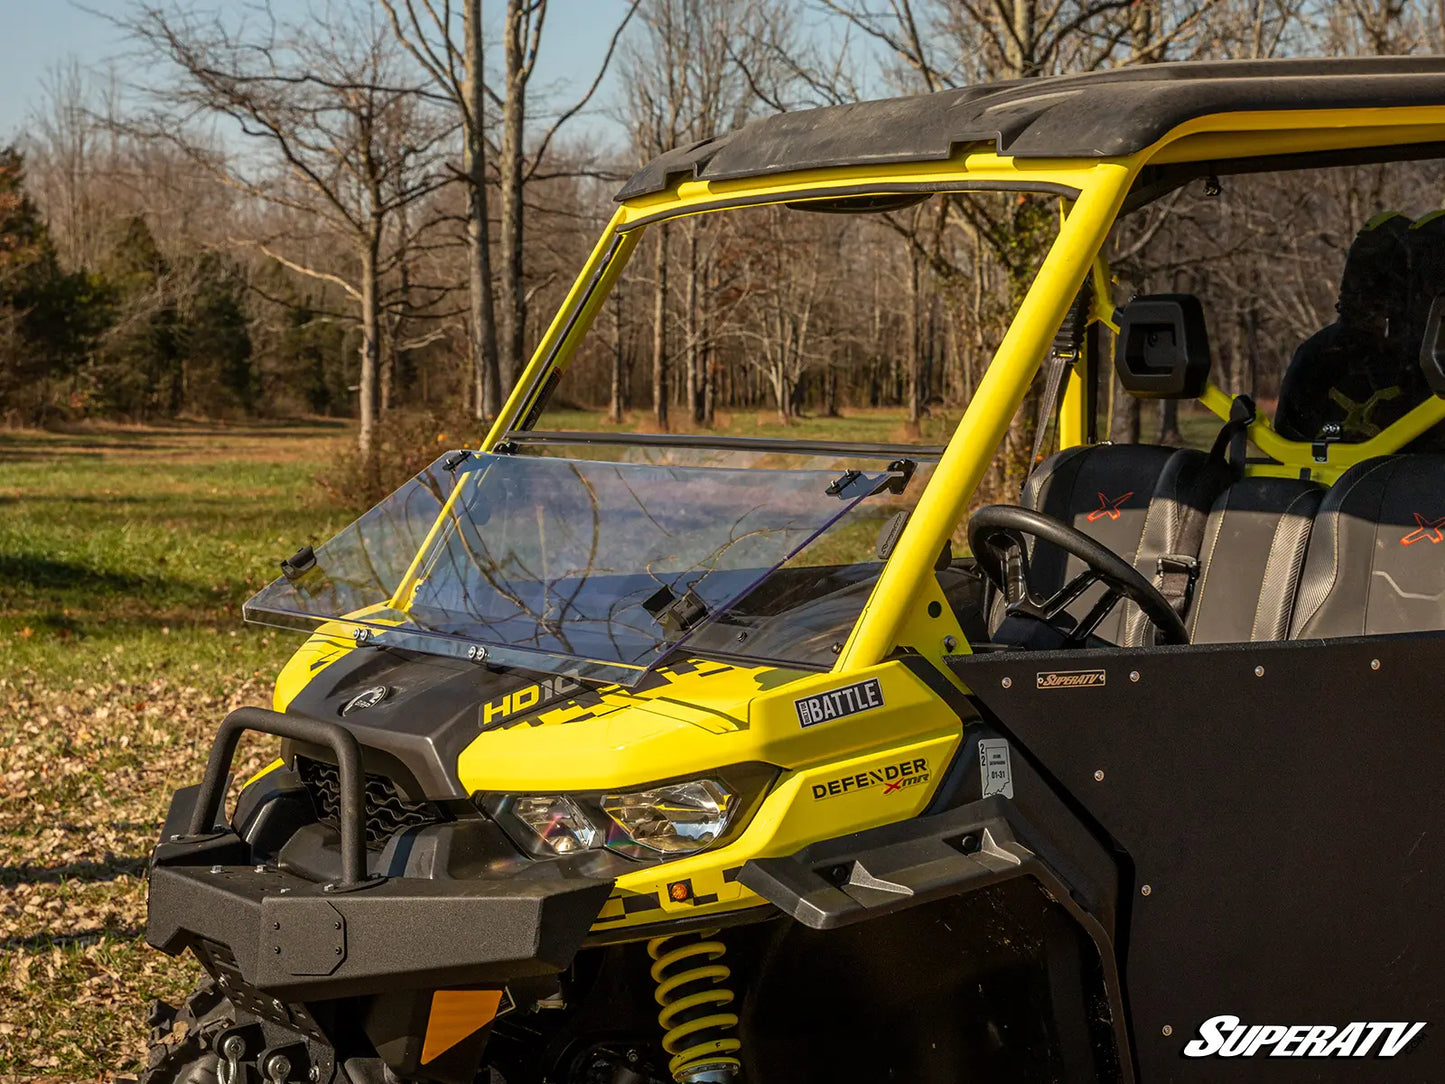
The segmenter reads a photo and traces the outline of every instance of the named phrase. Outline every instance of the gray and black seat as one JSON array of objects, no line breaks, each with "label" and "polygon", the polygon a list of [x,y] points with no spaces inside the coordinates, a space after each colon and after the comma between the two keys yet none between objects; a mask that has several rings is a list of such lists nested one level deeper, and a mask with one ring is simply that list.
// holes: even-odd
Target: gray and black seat
[{"label": "gray and black seat", "polygon": [[1326,494],[1316,515],[1291,624],[1292,640],[1445,630],[1445,454],[1407,454],[1370,459],[1346,471]]},{"label": "gray and black seat", "polygon": [[[1172,592],[1183,604],[1198,546],[1184,541],[1189,520],[1205,518],[1215,496],[1229,481],[1228,471],[1205,452],[1155,445],[1095,445],[1070,448],[1045,460],[1031,475],[1019,502],[1023,507],[1044,513],[1087,534],[1137,568],[1149,580],[1163,585],[1181,575],[1185,581]],[[1055,591],[1084,569],[1081,561],[1041,542],[1031,552],[1030,578],[1035,589],[1045,594]],[[1096,635],[1111,643],[1136,645],[1146,641],[1148,624],[1135,604],[1123,601],[1096,629]],[[1096,586],[1069,609],[1077,617],[1088,612],[1104,590]]]},{"label": "gray and black seat", "polygon": [[1199,555],[1199,576],[1185,620],[1191,643],[1231,643],[1286,639],[1315,514],[1326,492],[1324,486],[1294,478],[1246,477],[1236,480],[1218,496],[1208,514]]}]

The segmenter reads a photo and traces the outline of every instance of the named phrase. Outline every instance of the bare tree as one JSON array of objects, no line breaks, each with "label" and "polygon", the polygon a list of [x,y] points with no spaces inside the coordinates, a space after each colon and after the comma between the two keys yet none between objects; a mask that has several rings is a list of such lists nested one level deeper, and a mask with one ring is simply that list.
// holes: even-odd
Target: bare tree
[{"label": "bare tree", "polygon": [[[350,267],[321,266],[294,255],[286,237],[263,237],[255,242],[262,253],[296,273],[337,285],[357,306],[362,334],[360,357],[359,447],[369,456],[377,410],[382,305],[381,282],[390,258],[384,247],[396,211],[435,190],[444,181],[439,158],[451,131],[445,124],[417,124],[415,113],[406,109],[421,93],[414,77],[401,65],[389,32],[376,19],[328,7],[322,19],[284,20],[268,1],[238,17],[210,16],[185,5],[140,5],[119,23],[149,56],[164,63],[173,76],[149,87],[151,107],[134,127],[152,138],[168,141],[219,180],[248,197],[288,209],[350,241]],[[208,122],[220,121],[227,136],[238,130],[247,148],[235,151],[205,133]],[[386,138],[406,124],[406,139]]]}]

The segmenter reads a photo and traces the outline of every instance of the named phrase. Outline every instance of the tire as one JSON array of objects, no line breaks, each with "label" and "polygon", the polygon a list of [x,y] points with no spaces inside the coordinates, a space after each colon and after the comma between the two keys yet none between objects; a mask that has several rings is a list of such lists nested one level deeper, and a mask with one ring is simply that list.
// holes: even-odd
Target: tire
[{"label": "tire", "polygon": [[233,1023],[233,1010],[229,1001],[212,980],[204,978],[178,1010],[163,1002],[154,1003],[148,1018],[152,1028],[146,1069],[141,1077],[141,1084],[219,1084],[220,1059],[214,1048],[214,1037]]}]

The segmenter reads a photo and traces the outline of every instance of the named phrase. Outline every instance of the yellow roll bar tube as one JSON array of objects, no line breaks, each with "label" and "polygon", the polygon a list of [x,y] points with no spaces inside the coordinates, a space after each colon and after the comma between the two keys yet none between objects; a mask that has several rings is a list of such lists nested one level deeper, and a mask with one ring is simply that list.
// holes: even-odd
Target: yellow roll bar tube
[{"label": "yellow roll bar tube", "polygon": [[967,408],[936,469],[835,666],[835,672],[877,665],[893,650],[906,615],[931,576],[935,560],[961,518],[1020,405],[1054,335],[1113,224],[1133,176],[1131,165],[1108,160],[1093,167],[1094,182],[1082,189]]}]

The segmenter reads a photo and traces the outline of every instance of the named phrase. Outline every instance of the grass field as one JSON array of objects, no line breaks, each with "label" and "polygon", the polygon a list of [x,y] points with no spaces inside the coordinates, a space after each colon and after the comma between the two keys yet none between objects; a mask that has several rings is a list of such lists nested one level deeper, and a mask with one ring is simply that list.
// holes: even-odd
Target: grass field
[{"label": "grass field", "polygon": [[314,484],[329,458],[345,452],[345,429],[312,425],[270,428],[103,429],[78,435],[0,433],[0,895],[0,1075],[76,1080],[137,1073],[144,1059],[145,1007],[156,997],[182,998],[196,976],[193,964],[162,957],[143,944],[143,864],[172,789],[198,778],[213,729],[232,705],[269,701],[269,681],[296,637],[240,624],[239,605],[300,544],[323,539],[350,518]]},{"label": "grass field", "polygon": [[[240,603],[273,575],[278,558],[329,536],[352,517],[315,479],[350,452],[348,431],[342,427],[314,424],[270,427],[107,428],[68,435],[0,432],[0,941],[0,1078],[87,1080],[137,1074],[145,1057],[145,1008],[154,998],[182,999],[197,975],[193,963],[162,957],[145,946],[143,866],[173,788],[199,779],[212,732],[231,706],[268,703],[271,679],[299,637],[241,624]],[[889,442],[908,438],[899,412],[876,411],[779,427],[769,414],[734,416],[730,433]],[[556,428],[598,428],[599,416],[572,412],[547,419]],[[1218,423],[1200,418],[1185,427],[1190,442],[1206,442]],[[942,439],[941,419],[932,419],[921,436]],[[246,753],[258,765],[268,748],[258,740]]]}]

